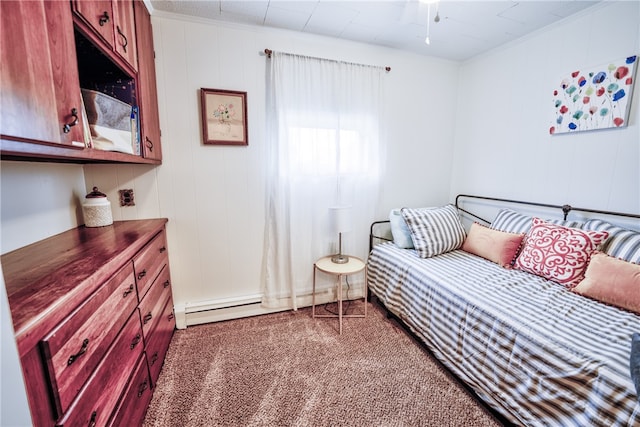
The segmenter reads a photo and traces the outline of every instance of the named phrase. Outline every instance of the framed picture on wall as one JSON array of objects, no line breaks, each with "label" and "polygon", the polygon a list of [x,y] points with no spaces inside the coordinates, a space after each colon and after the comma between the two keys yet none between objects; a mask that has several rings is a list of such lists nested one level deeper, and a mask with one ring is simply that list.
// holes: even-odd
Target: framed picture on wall
[{"label": "framed picture on wall", "polygon": [[607,63],[600,66],[586,69],[579,68],[559,79],[553,90],[553,116],[549,134],[571,133],[611,128],[622,128],[628,125],[632,95],[635,83],[635,75],[638,57],[634,55]]},{"label": "framed picture on wall", "polygon": [[247,98],[247,92],[213,89],[205,88],[201,88],[201,106],[202,126],[203,144],[208,145],[248,145],[247,110],[246,102]]}]

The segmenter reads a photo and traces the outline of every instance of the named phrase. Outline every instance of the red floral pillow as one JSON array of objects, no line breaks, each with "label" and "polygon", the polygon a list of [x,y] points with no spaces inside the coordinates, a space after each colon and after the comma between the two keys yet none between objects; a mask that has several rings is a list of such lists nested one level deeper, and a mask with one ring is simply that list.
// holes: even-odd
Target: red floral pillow
[{"label": "red floral pillow", "polygon": [[539,218],[533,218],[532,227],[526,235],[524,246],[514,265],[515,268],[538,275],[561,284],[569,288],[576,286],[583,278],[592,253],[607,239],[608,235],[607,231],[588,231],[551,224]]}]

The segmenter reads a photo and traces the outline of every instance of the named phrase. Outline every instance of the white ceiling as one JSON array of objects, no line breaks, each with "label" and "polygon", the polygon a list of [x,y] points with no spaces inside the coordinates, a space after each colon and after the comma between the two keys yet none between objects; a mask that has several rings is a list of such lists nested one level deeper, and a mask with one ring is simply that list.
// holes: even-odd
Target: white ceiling
[{"label": "white ceiling", "polygon": [[[596,4],[600,1],[555,0],[535,1],[527,0],[467,1],[445,0],[430,5],[417,0],[370,1],[366,0],[197,0],[150,0],[154,10],[230,22],[286,29],[379,45],[452,60],[463,61],[539,29]],[[428,21],[431,45],[425,44]],[[440,17],[439,22],[435,22],[436,11]]]}]

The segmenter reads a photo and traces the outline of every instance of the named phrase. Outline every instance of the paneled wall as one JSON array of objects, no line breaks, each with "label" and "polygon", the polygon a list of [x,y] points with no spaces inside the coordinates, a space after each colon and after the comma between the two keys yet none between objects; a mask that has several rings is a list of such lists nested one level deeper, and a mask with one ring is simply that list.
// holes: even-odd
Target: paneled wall
[{"label": "paneled wall", "polygon": [[568,203],[578,207],[640,213],[640,87],[636,87],[628,126],[623,128],[554,135],[548,134],[553,117],[552,91],[565,76],[575,70],[588,69],[640,53],[640,2],[604,2],[579,15],[463,64],[461,68],[455,142],[455,162],[452,174],[452,195],[463,192],[560,204]]},{"label": "paneled wall", "polygon": [[[386,75],[386,106],[389,134],[383,202],[375,217],[386,217],[391,206],[447,203],[454,127],[458,64],[356,43],[339,42],[333,39],[283,31],[178,18],[161,14],[153,19],[164,161],[156,170],[158,214],[169,218],[168,232],[175,301],[179,312],[185,306],[216,307],[259,300],[261,289],[265,191],[265,74],[267,58],[262,53],[265,48],[309,55],[392,67],[392,71]],[[199,88],[208,88],[247,91],[249,143],[246,147],[224,146],[203,146],[201,139]],[[121,173],[132,174],[128,169],[99,166],[86,166],[87,184],[104,182],[101,187],[111,191],[121,184]],[[138,178],[127,178],[135,186],[136,204],[142,195],[138,188]],[[364,237],[369,224],[359,224]]]}]

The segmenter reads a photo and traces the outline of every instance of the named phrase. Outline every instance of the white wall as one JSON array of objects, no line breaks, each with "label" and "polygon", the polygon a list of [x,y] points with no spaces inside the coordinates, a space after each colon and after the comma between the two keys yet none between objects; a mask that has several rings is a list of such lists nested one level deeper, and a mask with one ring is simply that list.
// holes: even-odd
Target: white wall
[{"label": "white wall", "polygon": [[14,329],[12,323],[2,270],[0,265],[0,336],[2,337],[0,351],[0,426],[7,427],[25,427],[32,424],[17,348],[14,338]]},{"label": "white wall", "polygon": [[[384,202],[376,216],[385,217],[392,206],[448,202],[448,178],[451,163],[458,64],[447,61],[436,60],[377,47],[291,32],[178,18],[170,15],[160,15],[153,18],[164,161],[162,167],[157,168],[159,215],[169,218],[168,230],[174,297],[177,306],[206,302],[214,303],[260,294],[263,248],[265,159],[265,74],[267,58],[262,53],[265,48],[389,67],[393,70],[386,75],[387,91],[387,118],[389,126],[389,145]],[[204,146],[201,141],[199,88],[242,90],[248,93],[249,146],[245,147]],[[104,177],[98,169],[110,174],[112,168],[88,166],[93,182],[107,182],[106,189],[112,188],[118,176]]]},{"label": "white wall", "polygon": [[628,126],[624,128],[556,135],[549,134],[552,117],[552,92],[562,77],[577,69],[597,66],[640,53],[640,2],[605,2],[572,18],[463,64],[461,68],[455,142],[455,165],[453,169],[451,194],[468,193],[560,204],[568,203],[577,207],[640,213],[640,88],[636,87]]},{"label": "white wall", "polygon": [[0,194],[1,198],[0,209],[0,252],[4,253],[78,226],[83,223],[81,209],[81,199],[86,195],[82,166],[69,164],[56,164],[3,161],[0,164]]}]

